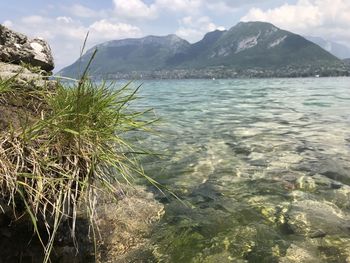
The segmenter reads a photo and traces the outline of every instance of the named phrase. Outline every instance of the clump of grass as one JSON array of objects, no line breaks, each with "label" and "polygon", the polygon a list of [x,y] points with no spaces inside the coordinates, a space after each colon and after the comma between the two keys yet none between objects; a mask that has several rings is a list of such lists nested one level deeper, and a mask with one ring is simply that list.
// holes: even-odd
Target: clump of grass
[{"label": "clump of grass", "polygon": [[[6,202],[12,209],[16,218],[21,217],[23,213],[29,217],[36,233],[43,245],[45,254],[44,262],[48,262],[58,229],[64,220],[69,220],[71,228],[71,237],[75,240],[75,226],[78,210],[84,205],[93,230],[95,229],[95,215],[96,195],[99,191],[112,196],[117,192],[116,183],[122,180],[129,182],[134,175],[146,176],[136,160],[135,153],[140,153],[140,150],[135,151],[131,145],[124,139],[124,135],[130,131],[146,129],[147,125],[151,123],[143,118],[144,112],[129,111],[128,106],[134,99],[137,91],[130,88],[130,83],[119,89],[105,83],[96,84],[89,80],[84,74],[80,81],[68,86],[57,84],[57,88],[54,92],[42,90],[38,91],[36,95],[45,105],[39,112],[38,119],[35,123],[14,131],[0,131],[0,198]],[[43,240],[40,226],[44,227],[48,235],[48,239]],[[0,86],[0,93],[8,92],[6,85]]]},{"label": "clump of grass", "polygon": [[0,95],[4,95],[3,94],[12,90],[14,85],[14,81],[15,77],[11,77],[13,78],[4,79],[0,79]]},{"label": "clump of grass", "polygon": [[38,66],[34,66],[28,63],[26,63],[22,61],[21,60],[20,64],[22,67],[28,69],[30,72],[38,74],[44,74],[42,75],[48,74]]}]

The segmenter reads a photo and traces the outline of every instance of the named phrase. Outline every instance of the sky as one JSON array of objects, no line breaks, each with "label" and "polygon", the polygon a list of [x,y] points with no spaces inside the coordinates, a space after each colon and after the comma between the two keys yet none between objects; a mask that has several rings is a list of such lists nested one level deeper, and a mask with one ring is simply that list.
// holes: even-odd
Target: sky
[{"label": "sky", "polygon": [[48,41],[52,49],[55,60],[56,71],[72,63],[79,57],[85,36],[89,32],[87,48],[106,41],[127,38],[142,37],[148,35],[161,35],[176,34],[192,43],[200,40],[206,33],[217,29],[222,30],[230,28],[240,21],[263,21],[270,22],[283,29],[307,36],[316,36],[350,46],[350,0],[77,0],[73,1],[63,0],[1,0],[0,7],[0,23],[16,31],[26,34],[31,37],[41,37]]}]

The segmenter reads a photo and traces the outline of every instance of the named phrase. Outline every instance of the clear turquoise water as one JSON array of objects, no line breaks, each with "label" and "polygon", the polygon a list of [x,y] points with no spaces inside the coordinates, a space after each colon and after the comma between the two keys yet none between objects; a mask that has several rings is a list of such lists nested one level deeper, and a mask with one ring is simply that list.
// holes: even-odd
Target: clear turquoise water
[{"label": "clear turquoise water", "polygon": [[170,188],[189,205],[184,205],[172,198],[158,197],[166,206],[165,216],[152,235],[153,246],[152,251],[154,262],[350,262],[350,78],[304,79],[203,80],[159,81],[144,82],[140,93],[142,97],[137,104],[141,108],[153,108],[162,121],[158,124],[159,136],[149,136],[142,139],[140,143],[165,156],[144,158],[143,163],[148,174]]}]

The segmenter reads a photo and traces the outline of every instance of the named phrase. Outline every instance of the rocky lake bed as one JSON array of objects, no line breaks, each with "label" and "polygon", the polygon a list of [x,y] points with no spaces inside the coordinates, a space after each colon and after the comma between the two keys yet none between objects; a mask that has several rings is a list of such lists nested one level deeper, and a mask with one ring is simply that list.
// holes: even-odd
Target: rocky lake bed
[{"label": "rocky lake bed", "polygon": [[[161,131],[167,135],[163,137],[146,138],[141,141],[166,154],[164,158],[146,158],[144,162],[145,169],[161,182],[169,186],[190,205],[186,208],[172,200],[165,201],[165,214],[161,222],[161,229],[152,237],[161,262],[349,262],[350,230],[349,141],[349,119],[346,113],[349,109],[349,78],[344,78],[309,79],[232,80],[217,80],[149,81],[144,84],[142,105],[156,107],[162,120]],[[156,92],[158,99],[149,99]],[[206,92],[198,92],[205,86]],[[159,165],[165,168],[158,172]]]}]

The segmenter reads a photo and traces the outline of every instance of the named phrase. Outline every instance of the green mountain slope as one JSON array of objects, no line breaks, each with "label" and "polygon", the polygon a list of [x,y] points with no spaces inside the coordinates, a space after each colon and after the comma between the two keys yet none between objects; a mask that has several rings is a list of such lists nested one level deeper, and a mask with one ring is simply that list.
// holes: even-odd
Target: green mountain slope
[{"label": "green mountain slope", "polygon": [[348,46],[338,43],[330,41],[325,40],[325,39],[318,37],[309,36],[305,36],[306,39],[318,45],[332,54],[340,59],[346,59],[350,57],[350,49]]},{"label": "green mountain slope", "polygon": [[252,22],[247,23],[240,23],[223,34],[217,40],[210,48],[201,53],[198,59],[187,62],[184,64],[196,68],[211,66],[221,66],[245,69],[250,68],[276,68],[294,65],[299,66],[330,64],[336,64],[340,61],[332,55],[311,42],[298,35],[280,29],[268,23]]},{"label": "green mountain slope", "polygon": [[350,58],[346,58],[348,59],[344,59],[343,61],[346,65],[350,66]]},{"label": "green mountain slope", "polygon": [[[94,76],[106,76],[114,78],[133,76],[160,77],[197,77],[216,76],[221,70],[220,77],[225,70],[225,77],[244,75],[248,72],[254,76],[256,71],[264,77],[264,72],[268,72],[268,76],[274,76],[274,72],[279,72],[276,76],[300,76],[317,74],[326,75],[341,75],[345,67],[342,61],[317,45],[296,34],[280,29],[269,23],[257,22],[241,22],[227,31],[216,31],[206,34],[201,41],[191,44],[175,35],[160,37],[151,36],[139,39],[131,39],[112,41],[97,46],[98,52],[89,72]],[[86,64],[94,49],[90,49],[81,59],[63,70],[58,74],[66,76],[76,76]]]},{"label": "green mountain slope", "polygon": [[166,62],[168,58],[187,50],[190,45],[188,42],[174,35],[169,35],[164,37],[154,36],[149,36],[139,39],[130,39],[111,41],[101,44],[87,51],[83,57],[71,65],[63,69],[59,74],[66,76],[76,76],[80,74],[85,67],[89,60],[93,52],[97,48],[98,50],[96,56],[90,69],[90,74],[95,75],[104,75],[111,74],[115,72],[123,72],[149,70],[160,70],[167,66]]}]

